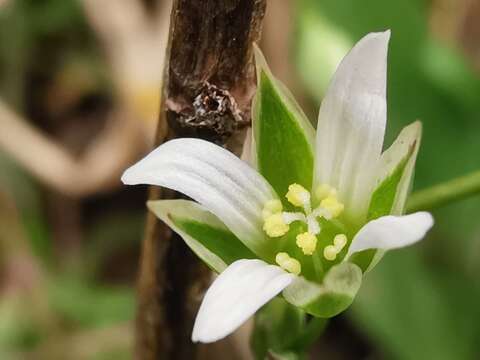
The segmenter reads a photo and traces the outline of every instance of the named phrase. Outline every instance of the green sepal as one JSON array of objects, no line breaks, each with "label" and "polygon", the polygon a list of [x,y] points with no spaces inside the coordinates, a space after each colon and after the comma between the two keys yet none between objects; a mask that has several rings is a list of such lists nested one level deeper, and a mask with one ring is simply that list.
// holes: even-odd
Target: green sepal
[{"label": "green sepal", "polygon": [[159,200],[147,202],[148,208],[159,218],[163,221],[174,231],[182,237],[185,242],[197,256],[203,260],[210,268],[218,273],[222,272],[228,265],[239,259],[252,259],[257,258],[218,218],[199,204],[192,201],[184,200]]},{"label": "green sepal", "polygon": [[287,89],[277,80],[272,75],[259,49],[256,47],[257,81],[257,91],[253,103],[252,123],[255,154],[255,162],[258,169],[280,196],[286,205],[286,201],[283,197],[286,193],[290,184],[297,183],[310,190],[312,183],[314,156],[314,142],[315,132],[313,127]]},{"label": "green sepal", "polygon": [[[367,216],[368,221],[390,214],[394,202],[398,187],[408,160],[412,154],[410,152],[399,164],[392,174],[383,180],[373,193]],[[353,254],[350,261],[358,265],[364,272],[368,269],[376,265],[383,255],[383,252],[376,249],[369,249]]]},{"label": "green sepal", "polygon": [[[412,181],[413,170],[420,143],[421,135],[421,123],[417,121],[404,128],[394,143],[382,156],[381,174],[371,198],[367,215],[367,222],[389,214],[399,215],[403,214],[406,197]],[[353,254],[349,261],[358,265],[364,272],[372,269],[380,260],[383,257],[384,251],[374,249],[370,249]]]},{"label": "green sepal", "polygon": [[316,317],[329,318],[339,314],[348,308],[353,301],[360,287],[362,280],[362,270],[356,265],[348,262],[344,262],[332,267],[328,272],[324,278],[322,284],[318,284],[304,279],[300,277],[283,291],[283,295],[286,300],[292,304],[299,307],[308,313]]},{"label": "green sepal", "polygon": [[407,163],[413,152],[413,146],[410,152],[403,158],[391,174],[385,178],[375,190],[372,195],[371,201],[369,206],[367,218],[368,221],[379,218],[379,217],[390,214],[396,197],[398,187],[405,169]]}]

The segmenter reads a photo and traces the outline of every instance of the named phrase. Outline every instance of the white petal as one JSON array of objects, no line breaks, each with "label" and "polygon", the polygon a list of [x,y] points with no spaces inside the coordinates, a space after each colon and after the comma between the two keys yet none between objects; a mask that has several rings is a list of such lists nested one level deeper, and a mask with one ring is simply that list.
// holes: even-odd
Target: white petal
[{"label": "white petal", "polygon": [[430,213],[426,212],[419,212],[402,216],[384,216],[371,221],[361,228],[352,241],[348,251],[347,258],[354,253],[369,249],[378,249],[387,250],[404,247],[412,244],[422,239],[430,228],[433,226],[434,220]]},{"label": "white petal", "polygon": [[421,122],[417,121],[402,129],[402,131],[392,145],[382,154],[377,172],[377,183],[381,183],[386,177],[390,175],[402,160],[403,160],[412,152],[403,172],[402,177],[397,187],[397,192],[394,203],[392,207],[391,213],[395,215],[400,215],[403,211],[412,179],[414,167],[421,139],[422,129]]},{"label": "white petal", "polygon": [[266,201],[277,198],[277,196],[263,177],[233,154],[221,147],[199,139],[184,138],[172,140],[161,145],[142,160],[125,171],[122,177],[123,182],[130,185],[139,184],[147,184],[163,186],[181,192],[199,202],[220,219],[242,242],[259,256],[268,256],[269,252],[267,248],[271,246],[262,230],[263,219],[261,215],[263,207]]},{"label": "white petal", "polygon": [[390,31],[380,33],[371,33],[360,40],[341,62],[330,84],[320,109],[317,131],[315,175],[315,183],[326,183],[338,188],[340,200],[345,203],[347,215],[357,218],[363,216],[367,212],[368,201],[374,181],[373,175],[382,150],[386,121],[386,86],[387,52]]},{"label": "white petal", "polygon": [[286,272],[277,266],[268,264],[259,260],[238,260],[230,265],[225,271],[221,273],[207,291],[197,315],[192,335],[192,340],[206,343],[216,341],[232,333],[262,306],[278,294],[297,277]]}]

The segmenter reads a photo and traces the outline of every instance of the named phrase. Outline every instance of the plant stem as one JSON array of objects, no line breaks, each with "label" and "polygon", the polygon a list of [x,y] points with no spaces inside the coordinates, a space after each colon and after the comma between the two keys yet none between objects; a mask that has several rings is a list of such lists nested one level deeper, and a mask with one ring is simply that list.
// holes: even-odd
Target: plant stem
[{"label": "plant stem", "polygon": [[459,177],[417,192],[413,193],[407,204],[407,213],[423,210],[430,210],[456,201],[461,200],[473,195],[480,194],[480,171],[475,171],[473,173]]},{"label": "plant stem", "polygon": [[[168,123],[168,137],[196,137],[222,145],[232,142],[240,143],[241,125],[245,126],[250,120],[251,99],[256,87],[252,44],[259,40],[267,0],[210,0],[200,1],[174,0],[172,6],[169,41],[168,42],[156,146],[163,140],[159,135]],[[211,281],[211,273],[184,243],[153,215],[149,213],[143,242],[138,283],[138,305],[136,323],[136,358],[143,360],[165,359],[183,360],[199,359],[197,345],[191,342],[191,333],[200,298]],[[219,97],[230,105],[224,109],[204,109],[212,103]],[[173,195],[155,188],[150,191],[149,200]],[[210,349],[203,346],[202,351]]]},{"label": "plant stem", "polygon": [[312,317],[305,328],[304,332],[290,345],[291,348],[296,349],[303,351],[307,350],[311,347],[324,331],[328,323],[328,319],[322,318]]}]

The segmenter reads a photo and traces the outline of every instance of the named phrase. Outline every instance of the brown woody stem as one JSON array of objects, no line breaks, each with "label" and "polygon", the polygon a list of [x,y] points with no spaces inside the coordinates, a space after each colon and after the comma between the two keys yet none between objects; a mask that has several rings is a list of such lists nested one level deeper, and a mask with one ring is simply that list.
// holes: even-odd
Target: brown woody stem
[{"label": "brown woody stem", "polygon": [[[250,123],[250,105],[255,89],[255,75],[252,52],[252,43],[259,40],[266,0],[211,0],[199,1],[177,0],[173,2],[159,129],[167,121],[170,137],[198,137],[225,146],[231,145],[242,134],[241,129]],[[138,304],[136,338],[136,354],[138,359],[195,359],[197,351],[190,339],[194,319],[202,294],[210,281],[210,273],[181,240],[149,213],[143,244],[138,287]],[[151,189],[149,199],[160,198],[160,189]]]}]

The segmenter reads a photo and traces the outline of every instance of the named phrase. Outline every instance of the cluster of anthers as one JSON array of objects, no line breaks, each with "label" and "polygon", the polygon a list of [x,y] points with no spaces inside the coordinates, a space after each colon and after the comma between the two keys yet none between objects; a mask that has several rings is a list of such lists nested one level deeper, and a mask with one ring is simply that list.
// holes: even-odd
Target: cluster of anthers
[{"label": "cluster of anthers", "polygon": [[[290,228],[290,224],[296,221],[300,221],[307,225],[307,231],[296,235],[296,244],[302,251],[306,255],[313,255],[317,247],[317,236],[321,233],[321,228],[318,219],[323,218],[326,220],[331,220],[337,217],[342,213],[344,206],[337,198],[337,190],[326,184],[319,185],[315,192],[316,199],[319,203],[318,207],[312,209],[312,201],[310,192],[302,186],[298,184],[291,184],[286,195],[287,200],[296,207],[304,209],[302,212],[289,212],[283,211],[283,207],[281,201],[277,199],[268,201],[264,206],[263,213],[264,224],[263,228],[269,237],[280,237],[286,234]],[[331,261],[335,260],[337,256],[347,244],[347,236],[344,234],[336,234],[332,244],[324,247],[323,252],[323,256],[326,260]],[[278,265],[287,271],[298,275],[301,271],[301,265],[299,261],[285,252],[281,252],[276,255],[276,261]]]}]

